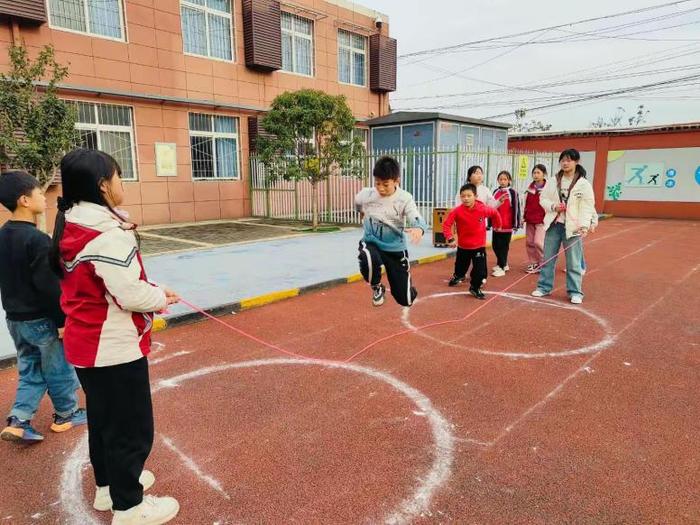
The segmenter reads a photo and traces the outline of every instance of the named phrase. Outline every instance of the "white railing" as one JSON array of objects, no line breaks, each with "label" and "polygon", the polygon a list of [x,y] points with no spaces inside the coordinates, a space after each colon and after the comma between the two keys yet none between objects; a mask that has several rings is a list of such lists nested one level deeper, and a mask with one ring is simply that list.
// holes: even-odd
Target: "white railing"
[{"label": "white railing", "polygon": [[[495,187],[498,173],[502,170],[507,170],[513,175],[513,187],[522,194],[531,180],[531,171],[535,164],[545,164],[550,175],[555,168],[557,159],[552,152],[504,153],[468,151],[456,149],[414,149],[399,151],[373,152],[361,158],[362,176],[358,178],[340,175],[332,176],[318,185],[319,197],[319,221],[342,224],[359,224],[360,218],[354,207],[354,197],[361,188],[372,185],[371,171],[377,159],[386,154],[396,158],[402,168],[401,187],[412,194],[425,220],[431,225],[433,208],[452,208],[459,188],[466,180],[468,167],[479,164],[484,169],[486,185],[491,188]],[[268,181],[265,167],[257,157],[250,156],[251,176],[252,216],[307,221],[311,220],[312,210],[312,187],[308,181]]]}]

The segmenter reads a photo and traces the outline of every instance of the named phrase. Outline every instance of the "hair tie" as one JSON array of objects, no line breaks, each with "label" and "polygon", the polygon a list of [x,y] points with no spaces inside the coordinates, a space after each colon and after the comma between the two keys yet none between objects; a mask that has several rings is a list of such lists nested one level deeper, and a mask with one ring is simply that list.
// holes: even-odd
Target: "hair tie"
[{"label": "hair tie", "polygon": [[59,211],[64,213],[68,211],[73,207],[74,203],[71,201],[60,196],[57,199],[57,207]]}]

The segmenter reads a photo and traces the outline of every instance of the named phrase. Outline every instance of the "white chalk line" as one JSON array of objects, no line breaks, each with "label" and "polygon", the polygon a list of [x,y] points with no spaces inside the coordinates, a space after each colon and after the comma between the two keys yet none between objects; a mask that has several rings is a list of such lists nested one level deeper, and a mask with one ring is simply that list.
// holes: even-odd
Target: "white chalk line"
[{"label": "white chalk line", "polygon": [[[580,375],[582,372],[590,370],[590,364],[604,352],[600,351],[589,358],[578,368],[561,382],[542,399],[523,412],[518,418],[508,425],[492,440],[491,445],[494,445],[509,434],[514,428],[518,426],[534,412],[545,405],[552,399],[571,381]],[[675,293],[675,289],[679,286],[700,268],[699,264],[678,281],[672,289],[668,289],[666,293],[659,297],[640,312],[626,325],[613,336],[616,341],[619,337],[633,326],[644,316],[669,296]]]},{"label": "white chalk line", "polygon": [[[86,434],[78,442],[65,463],[60,482],[61,487],[60,494],[61,507],[68,516],[68,523],[72,525],[100,525],[93,517],[85,504],[82,488],[81,472],[88,464],[88,442]],[[433,488],[436,489],[443,483],[449,475],[453,459],[453,451],[454,439],[447,428],[447,434],[450,443],[450,447],[440,449],[436,441],[437,449],[449,451],[449,461],[443,459],[440,463],[442,475],[434,469],[439,464],[434,462],[431,479],[440,483]],[[646,223],[639,226],[632,227],[608,235],[591,239],[589,243],[597,242],[638,228],[644,227]],[[490,446],[496,442],[463,439],[468,442],[483,446]],[[511,430],[526,418],[535,409],[533,409],[506,428]],[[429,502],[432,492],[427,497],[419,498],[416,502]],[[161,352],[165,346],[161,343],[154,343],[159,345],[153,353]],[[319,364],[316,360],[308,364]],[[447,466],[447,472],[443,471]],[[558,387],[557,392],[562,389]],[[584,367],[588,366],[584,362]],[[446,438],[442,440],[447,442]]]},{"label": "white chalk line", "polygon": [[224,490],[220,482],[211,476],[203,472],[203,470],[197,465],[195,461],[184,453],[177,447],[175,445],[171,439],[161,434],[161,439],[168,449],[175,453],[185,466],[195,474],[195,476],[205,483],[213,490],[221,494],[225,499],[230,500],[231,498],[229,494]]},{"label": "white chalk line", "polygon": [[[606,337],[598,343],[574,350],[554,353],[501,353],[475,348],[466,347],[449,340],[447,341],[434,337],[422,330],[418,330],[410,321],[410,308],[403,308],[401,319],[402,324],[422,337],[443,345],[462,350],[485,354],[498,355],[515,359],[528,359],[554,357],[564,357],[597,352],[612,344],[613,340],[608,340],[610,331],[606,320],[590,312],[582,307],[573,307],[544,298],[538,299],[520,294],[511,294],[499,292],[486,292],[486,294],[495,294],[520,300],[524,302],[543,303],[553,306],[559,305],[564,308],[576,309],[594,318],[606,331]],[[662,239],[657,239],[631,252],[609,262],[590,271],[588,275],[642,252],[659,243]],[[419,298],[414,302],[414,306],[418,303],[434,298],[460,294],[464,294],[467,292],[445,292]],[[639,227],[633,227],[594,240],[602,240]],[[487,321],[468,332],[473,332],[488,325],[491,321]],[[553,292],[561,287],[557,287]]]},{"label": "white chalk line", "polygon": [[643,224],[642,225],[630,227],[605,235],[601,236],[597,236],[594,234],[589,234],[595,238],[586,241],[585,244],[590,244],[595,242],[604,240],[627,232],[645,227],[647,225]]},{"label": "white chalk line", "polygon": [[149,360],[149,365],[152,366],[157,365],[163,362],[179,357],[191,354],[194,351],[179,351],[172,354],[166,355],[162,357]]},{"label": "white chalk line", "polygon": [[[434,494],[449,478],[454,460],[455,438],[451,431],[451,425],[426,396],[421,392],[388,373],[357,364],[331,361],[278,358],[271,358],[212,366],[203,368],[159,381],[152,387],[152,392],[178,387],[183,382],[215,373],[238,369],[252,368],[262,366],[321,366],[332,369],[341,369],[366,375],[388,384],[408,398],[428,421],[433,439],[431,450],[433,461],[428,471],[418,479],[418,485],[414,487],[410,495],[403,499],[397,507],[388,513],[383,522],[389,524],[407,524],[428,510]],[[61,479],[60,498],[69,525],[97,525],[85,501],[82,489],[81,472],[87,465],[88,447],[87,436],[83,436],[79,441],[65,463]]]},{"label": "white chalk line", "polygon": [[[506,357],[512,359],[533,359],[566,357],[597,352],[610,345],[613,341],[609,324],[607,320],[582,307],[572,306],[557,301],[546,299],[536,299],[526,295],[500,292],[485,292],[485,293],[550,307],[579,312],[591,318],[600,325],[605,334],[604,338],[595,343],[575,349],[566,349],[554,352],[540,352],[536,353],[518,352],[503,352],[474,347],[469,347],[439,339],[414,326],[410,320],[410,309],[404,308],[401,320],[404,326],[418,335],[439,344],[474,353]],[[422,301],[457,295],[468,295],[468,292],[443,292],[424,297]]]}]

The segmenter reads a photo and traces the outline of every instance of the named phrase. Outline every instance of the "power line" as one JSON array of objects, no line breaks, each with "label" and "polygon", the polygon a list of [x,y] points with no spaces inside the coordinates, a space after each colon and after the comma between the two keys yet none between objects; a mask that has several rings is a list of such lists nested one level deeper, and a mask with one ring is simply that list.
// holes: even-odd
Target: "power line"
[{"label": "power line", "polygon": [[[540,81],[551,80],[575,76],[580,77],[582,73],[601,70],[601,74],[613,68],[617,72],[624,71],[661,62],[665,62],[700,53],[700,46],[696,44],[687,44],[660,51],[638,55],[625,59],[613,61],[577,70],[572,73],[567,73],[546,77]],[[509,85],[486,81],[475,78],[458,75],[462,78],[473,81],[501,87],[501,89],[443,94],[427,95],[412,97],[392,97],[392,101],[425,100],[436,98],[446,98],[462,96],[471,96],[502,93],[510,91],[532,91],[540,93],[549,93],[527,85]],[[553,84],[545,84],[539,83],[538,87],[554,87]],[[565,83],[577,83],[577,79]],[[652,60],[649,59],[658,55],[659,57]],[[447,69],[439,68],[447,73]]]},{"label": "power line", "polygon": [[[655,75],[673,72],[694,70],[700,68],[700,63],[651,70],[637,71],[638,72],[611,75],[553,82],[538,84],[542,88],[547,88],[612,81],[638,77],[648,75]],[[445,98],[464,97],[479,95],[497,94],[512,91],[509,89],[500,89],[475,92],[470,92],[453,94],[437,95],[433,95],[418,97],[411,97],[399,99],[395,99],[395,101],[419,100],[427,100],[437,98],[441,99]],[[699,49],[692,54],[700,53]],[[545,91],[538,91],[542,93],[548,93]],[[558,95],[558,93],[550,93],[553,95]],[[568,94],[576,96],[581,94]]]},{"label": "power line", "polygon": [[683,27],[700,23],[700,19],[695,21],[687,22],[670,26],[659,28],[652,30],[638,31],[621,35],[606,35],[598,33],[581,32],[563,29],[556,29],[559,31],[577,35],[589,35],[598,37],[593,39],[583,39],[571,40],[574,42],[597,40],[604,39],[617,39],[639,41],[664,41],[687,42],[700,42],[700,39],[651,39],[629,38],[628,37],[636,34],[656,32],[674,28]]},{"label": "power line", "polygon": [[[586,39],[566,37],[562,37],[557,39],[543,40],[537,40],[541,33],[538,33],[528,41],[519,43],[515,45],[502,46],[510,48],[504,52],[476,64],[467,67],[458,71],[452,71],[446,70],[447,74],[425,80],[405,86],[407,88],[421,86],[456,76],[491,62],[526,45],[538,45],[546,43],[569,43],[602,39],[652,40],[650,39],[637,39],[627,38],[631,35],[642,33],[647,34],[672,28],[696,24],[700,22],[700,20],[654,29],[635,32],[624,35],[608,35],[602,34],[621,27],[628,28],[647,24],[649,20],[630,22],[624,24],[607,28],[603,28],[590,32],[578,32],[561,29],[557,30],[584,36],[591,36],[600,35],[599,38],[592,38]],[[673,17],[698,11],[700,8],[694,8],[678,13],[673,13]],[[424,63],[426,59],[414,62],[424,67],[431,68]],[[698,39],[675,39],[673,40],[700,42]],[[665,19],[669,18],[672,16],[666,15],[660,17],[656,17],[650,20]]]},{"label": "power line", "polygon": [[[524,99],[473,101],[446,105],[432,106],[422,106],[407,108],[396,108],[403,111],[412,110],[427,110],[460,109],[512,106],[521,107],[526,104],[549,102],[565,100],[566,101],[574,101],[582,98],[586,99],[602,95],[606,96],[611,92],[608,90],[598,90],[586,93],[568,94],[558,94],[554,96]],[[655,92],[676,89],[680,87],[693,86],[698,84],[690,81],[684,81],[677,84],[667,85],[660,85],[657,87],[650,87],[645,91]],[[633,87],[631,88],[620,88],[623,89],[637,89]]]},{"label": "power line", "polygon": [[[585,42],[609,38],[614,38],[635,41],[647,41],[654,42],[677,41],[697,42],[699,39],[653,38],[631,38],[636,34],[657,32],[662,30],[694,24],[699,22],[692,22],[619,35],[604,35],[612,31],[642,26],[651,23],[687,15],[694,12],[700,11],[700,7],[687,10],[606,27],[586,32],[577,32],[560,28],[554,30],[573,33],[582,36],[588,35],[593,38],[582,38],[558,37],[535,41],[533,45],[555,44],[565,42]],[[492,45],[468,47],[444,54],[452,54],[513,47],[522,45],[527,42],[510,41]],[[420,63],[430,58],[431,54],[427,57],[403,64],[406,66]]]},{"label": "power line", "polygon": [[515,51],[521,47],[532,43],[539,37],[541,33],[537,33],[532,39],[517,46],[511,48],[495,56],[468,67],[457,72],[448,72],[448,74],[442,77],[438,77],[413,84],[407,87],[415,87],[431,83],[454,76],[458,76],[467,71],[472,71],[479,67],[503,57],[504,56]]},{"label": "power line", "polygon": [[[563,102],[558,102],[532,108],[526,108],[528,113],[544,109],[580,102],[605,98],[616,95],[630,93],[637,91],[643,91],[658,86],[675,84],[691,80],[700,80],[700,74],[683,77],[636,86],[610,91],[603,93],[582,97],[576,100]],[[502,114],[494,115],[485,118],[489,119],[510,116],[512,112]]]},{"label": "power line", "polygon": [[613,14],[589,18],[557,25],[516,33],[466,42],[458,44],[403,54],[398,57],[400,59],[419,56],[428,55],[449,51],[477,44],[492,42],[520,36],[530,35],[544,31],[557,29],[573,25],[614,18],[650,11],[687,3],[692,0],[676,0],[676,1]]}]

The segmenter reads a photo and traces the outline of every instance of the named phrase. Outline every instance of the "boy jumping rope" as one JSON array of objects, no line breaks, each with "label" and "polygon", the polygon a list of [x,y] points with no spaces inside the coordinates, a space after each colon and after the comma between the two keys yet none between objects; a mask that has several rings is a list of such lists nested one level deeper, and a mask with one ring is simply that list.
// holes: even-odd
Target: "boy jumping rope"
[{"label": "boy jumping rope", "polygon": [[400,170],[399,164],[393,157],[384,156],[377,161],[373,170],[374,188],[364,188],[355,197],[356,208],[363,220],[364,235],[359,245],[359,265],[362,276],[371,286],[373,291],[372,300],[374,306],[384,305],[386,287],[381,282],[381,265],[385,267],[392,295],[398,304],[410,307],[418,294],[411,281],[410,266],[404,233],[408,235],[415,245],[420,241],[427,227],[419,212],[411,194],[399,188]]}]

